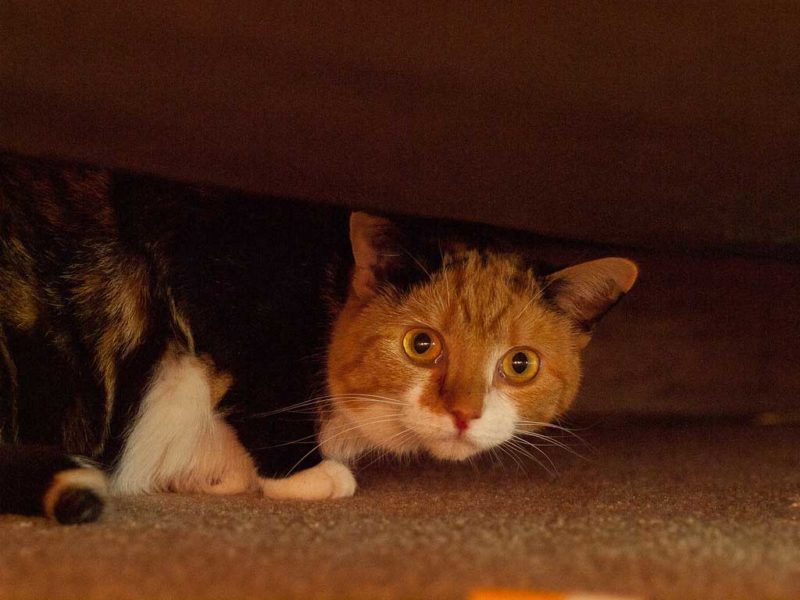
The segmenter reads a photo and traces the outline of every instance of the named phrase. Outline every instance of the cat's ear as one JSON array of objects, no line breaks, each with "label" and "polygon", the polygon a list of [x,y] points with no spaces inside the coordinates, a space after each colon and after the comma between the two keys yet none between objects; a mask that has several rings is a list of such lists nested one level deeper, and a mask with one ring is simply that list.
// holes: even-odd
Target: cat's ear
[{"label": "cat's ear", "polygon": [[578,323],[586,332],[632,288],[638,276],[638,267],[631,260],[615,257],[611,257],[586,262],[563,269],[548,276],[544,293],[565,313]]},{"label": "cat's ear", "polygon": [[352,286],[355,293],[361,300],[366,300],[375,294],[378,288],[380,277],[397,258],[398,254],[394,249],[393,239],[394,227],[390,220],[363,212],[353,212],[350,217],[350,238],[355,265],[352,277]]}]

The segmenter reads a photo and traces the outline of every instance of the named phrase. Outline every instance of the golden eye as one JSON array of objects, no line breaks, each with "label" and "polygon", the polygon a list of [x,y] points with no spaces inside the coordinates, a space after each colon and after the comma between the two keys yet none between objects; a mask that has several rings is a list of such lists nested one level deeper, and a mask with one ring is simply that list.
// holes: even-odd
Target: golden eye
[{"label": "golden eye", "polygon": [[441,354],[442,350],[442,345],[439,336],[432,330],[425,328],[415,328],[408,331],[403,338],[403,348],[408,357],[415,362],[422,364],[433,364]]},{"label": "golden eye", "polygon": [[512,383],[518,384],[527,383],[535,377],[540,369],[540,359],[537,353],[528,348],[513,348],[502,359],[500,365],[500,369],[503,376]]}]

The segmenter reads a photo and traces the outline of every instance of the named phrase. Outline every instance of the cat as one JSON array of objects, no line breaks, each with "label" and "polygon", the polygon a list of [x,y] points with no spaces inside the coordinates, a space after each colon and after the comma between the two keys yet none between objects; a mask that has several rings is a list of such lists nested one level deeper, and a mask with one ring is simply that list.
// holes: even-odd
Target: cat
[{"label": "cat", "polygon": [[530,235],[449,221],[382,215],[182,183],[127,172],[0,154],[0,511],[44,515],[63,523],[90,522],[100,517],[109,495],[166,491],[229,494],[254,491],[275,499],[347,498],[357,490],[352,468],[365,453],[425,453],[444,460],[461,460],[510,442],[516,435],[546,426],[571,406],[581,378],[581,355],[595,324],[633,285],[639,273],[634,262],[614,256],[559,269],[538,263]]}]

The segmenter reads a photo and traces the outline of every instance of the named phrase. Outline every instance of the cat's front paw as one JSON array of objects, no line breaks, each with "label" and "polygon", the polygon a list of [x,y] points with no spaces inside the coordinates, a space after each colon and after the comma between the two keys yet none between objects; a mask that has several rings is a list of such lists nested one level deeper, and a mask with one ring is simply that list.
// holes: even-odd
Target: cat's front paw
[{"label": "cat's front paw", "polygon": [[315,466],[283,479],[273,479],[261,478],[259,482],[263,493],[267,497],[276,499],[319,500],[343,498],[352,496],[356,489],[356,481],[352,472],[346,465],[334,460],[327,459]]}]

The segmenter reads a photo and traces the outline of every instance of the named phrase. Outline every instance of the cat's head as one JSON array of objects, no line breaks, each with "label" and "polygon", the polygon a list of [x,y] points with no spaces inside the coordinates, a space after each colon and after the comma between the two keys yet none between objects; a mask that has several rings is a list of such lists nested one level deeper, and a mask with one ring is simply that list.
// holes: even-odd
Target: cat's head
[{"label": "cat's head", "polygon": [[581,352],[589,340],[592,325],[633,286],[638,273],[635,264],[623,258],[606,258],[580,264],[542,276],[520,253],[472,247],[468,242],[443,239],[425,230],[402,231],[386,219],[354,212],[349,225],[354,261],[349,296],[334,325],[328,358],[328,384],[333,400],[322,431],[323,451],[346,459],[365,450],[376,449],[397,453],[424,451],[438,458],[460,460],[509,441],[517,433],[534,430],[564,412],[575,399],[581,376]]}]

